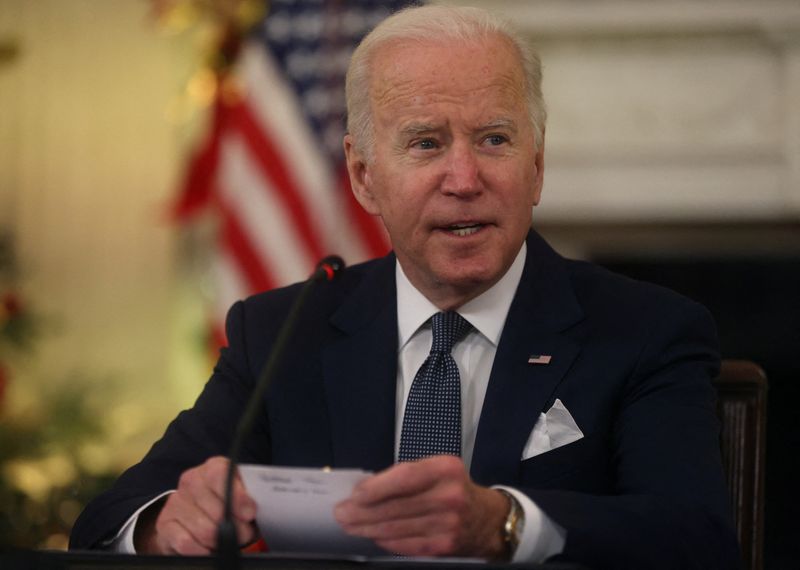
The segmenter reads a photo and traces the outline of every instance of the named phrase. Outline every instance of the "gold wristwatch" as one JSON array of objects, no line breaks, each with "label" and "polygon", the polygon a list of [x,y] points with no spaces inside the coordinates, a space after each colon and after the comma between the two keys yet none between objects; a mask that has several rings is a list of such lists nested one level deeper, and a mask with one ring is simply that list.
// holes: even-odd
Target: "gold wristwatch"
[{"label": "gold wristwatch", "polygon": [[521,539],[525,522],[525,518],[524,511],[518,500],[510,493],[503,489],[495,489],[509,499],[510,507],[503,526],[501,530],[501,536],[507,548],[508,559],[512,560]]}]

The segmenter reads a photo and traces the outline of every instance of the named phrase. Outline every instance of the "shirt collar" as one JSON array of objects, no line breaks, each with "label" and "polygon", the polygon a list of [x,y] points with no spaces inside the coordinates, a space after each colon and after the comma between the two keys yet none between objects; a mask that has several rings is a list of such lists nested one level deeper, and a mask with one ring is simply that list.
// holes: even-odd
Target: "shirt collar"
[{"label": "shirt collar", "polygon": [[[527,248],[524,242],[511,266],[502,278],[488,290],[459,308],[457,312],[468,321],[471,325],[496,346],[498,342],[512,301],[521,278],[525,263]],[[396,276],[399,346],[401,350],[421,326],[433,315],[440,310],[410,283],[399,262],[396,262]]]}]

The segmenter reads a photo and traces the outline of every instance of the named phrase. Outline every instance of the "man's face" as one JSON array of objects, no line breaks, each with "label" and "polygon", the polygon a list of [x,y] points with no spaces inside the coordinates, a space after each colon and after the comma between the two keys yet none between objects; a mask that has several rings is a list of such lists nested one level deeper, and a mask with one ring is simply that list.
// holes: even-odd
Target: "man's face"
[{"label": "man's face", "polygon": [[348,167],[355,195],[368,212],[382,217],[398,259],[410,281],[441,309],[453,308],[484,292],[501,278],[515,258],[530,226],[532,207],[538,203],[542,186],[543,149],[537,150],[526,103],[522,68],[509,42],[500,37],[473,43],[438,41],[408,44],[391,43],[379,49],[373,60],[370,97],[375,143],[369,162],[356,149],[351,135],[344,138]]}]

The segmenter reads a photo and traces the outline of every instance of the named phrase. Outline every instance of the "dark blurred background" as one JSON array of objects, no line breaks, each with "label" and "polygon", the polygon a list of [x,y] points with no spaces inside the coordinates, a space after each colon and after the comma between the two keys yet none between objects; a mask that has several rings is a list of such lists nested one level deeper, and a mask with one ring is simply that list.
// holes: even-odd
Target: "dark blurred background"
[{"label": "dark blurred background", "polygon": [[794,466],[800,450],[800,425],[797,421],[797,403],[800,397],[800,224],[783,224],[641,225],[631,225],[595,226],[587,236],[587,228],[546,227],[545,232],[554,240],[585,244],[590,259],[612,270],[640,280],[656,283],[679,292],[705,305],[717,322],[722,358],[751,360],[763,367],[768,379],[765,499],[765,569],[797,569],[800,553],[796,538],[798,494]]}]

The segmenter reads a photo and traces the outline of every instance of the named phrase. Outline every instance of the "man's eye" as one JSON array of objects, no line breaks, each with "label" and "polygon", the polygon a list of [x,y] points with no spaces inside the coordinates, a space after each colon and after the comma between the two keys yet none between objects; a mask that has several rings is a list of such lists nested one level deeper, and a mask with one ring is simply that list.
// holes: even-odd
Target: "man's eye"
[{"label": "man's eye", "polygon": [[498,146],[504,144],[508,140],[505,136],[499,135],[490,135],[485,139],[487,143],[491,146]]},{"label": "man's eye", "polygon": [[414,147],[424,150],[432,150],[437,148],[437,143],[432,139],[422,139],[413,144]]}]

